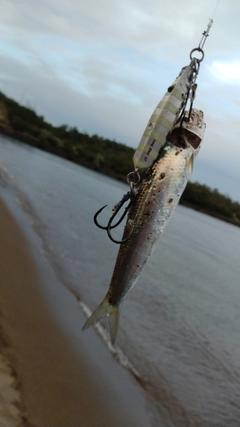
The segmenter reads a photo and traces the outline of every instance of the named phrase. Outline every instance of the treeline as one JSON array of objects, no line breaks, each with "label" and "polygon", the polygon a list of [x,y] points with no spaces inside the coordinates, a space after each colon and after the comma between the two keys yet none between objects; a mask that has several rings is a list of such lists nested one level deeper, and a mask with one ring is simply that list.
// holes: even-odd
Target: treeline
[{"label": "treeline", "polygon": [[200,184],[196,182],[195,183],[189,182],[183,194],[181,201],[182,204],[192,207],[197,210],[201,211],[218,218],[227,221],[236,225],[240,226],[240,204],[231,200],[228,196],[221,194],[217,189],[211,190],[208,186]]},{"label": "treeline", "polygon": [[58,127],[55,127],[45,121],[43,116],[39,116],[30,108],[21,106],[15,101],[6,97],[4,94],[0,93],[0,131],[4,132],[13,137],[21,140],[27,143],[70,160],[121,180],[126,180],[126,174],[133,169],[132,160],[134,150],[126,145],[95,135],[89,136],[88,134],[79,132],[76,127],[70,127],[64,124]]},{"label": "treeline", "polygon": [[[132,158],[135,150],[123,144],[95,135],[91,136],[85,133],[79,132],[77,128],[64,125],[56,127],[45,121],[44,117],[37,115],[33,109],[20,105],[0,92],[0,132],[27,143],[36,147],[63,157],[74,162],[121,180],[126,181],[126,176],[133,168]],[[239,226],[240,224],[240,204],[232,201],[229,197],[219,193],[217,189],[212,190],[205,185],[189,182],[181,199],[181,203]]]}]

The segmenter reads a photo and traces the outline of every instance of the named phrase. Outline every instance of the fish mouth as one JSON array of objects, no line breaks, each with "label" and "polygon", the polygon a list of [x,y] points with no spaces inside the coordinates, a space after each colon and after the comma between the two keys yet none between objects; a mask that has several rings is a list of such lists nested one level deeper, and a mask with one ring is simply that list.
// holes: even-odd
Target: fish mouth
[{"label": "fish mouth", "polygon": [[202,111],[193,108],[189,119],[189,112],[185,111],[183,120],[175,126],[172,132],[168,135],[168,139],[175,145],[182,148],[187,148],[189,145],[196,150],[198,149],[203,138],[206,126],[204,122],[204,115]]},{"label": "fish mouth", "polygon": [[197,135],[188,130],[187,130],[183,128],[176,128],[169,134],[167,139],[177,147],[180,148],[185,149],[190,145],[196,150],[199,146],[201,142],[201,138]]},{"label": "fish mouth", "polygon": [[191,132],[186,129],[184,129],[183,132],[184,132],[184,136],[189,144],[195,149],[197,149],[199,146],[202,140],[199,136]]}]

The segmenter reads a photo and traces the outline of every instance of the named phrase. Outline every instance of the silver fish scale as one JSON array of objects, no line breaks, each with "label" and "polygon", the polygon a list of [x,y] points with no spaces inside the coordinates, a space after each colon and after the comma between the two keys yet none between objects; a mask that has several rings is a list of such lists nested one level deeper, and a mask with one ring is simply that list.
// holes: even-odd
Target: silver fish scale
[{"label": "silver fish scale", "polygon": [[121,245],[119,251],[112,278],[108,294],[109,303],[119,305],[126,295],[128,291],[132,288],[155,248],[158,241],[178,203],[181,196],[185,188],[192,169],[192,161],[194,150],[189,144],[185,149],[179,148],[169,142],[164,147],[162,157],[150,168],[146,178],[139,189],[134,203],[129,212],[127,222],[124,230],[123,239],[132,233],[130,239],[125,243]]}]

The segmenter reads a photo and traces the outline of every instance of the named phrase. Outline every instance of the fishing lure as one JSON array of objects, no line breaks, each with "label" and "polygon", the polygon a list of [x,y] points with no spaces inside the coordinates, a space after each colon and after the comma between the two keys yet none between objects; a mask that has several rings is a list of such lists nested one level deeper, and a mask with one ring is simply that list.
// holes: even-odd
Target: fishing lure
[{"label": "fishing lure", "polygon": [[[208,36],[213,21],[211,19],[206,31],[204,31],[203,36],[198,47],[194,49],[190,52],[190,57],[191,61],[189,65],[185,67],[183,67],[179,75],[173,83],[168,89],[166,93],[155,109],[148,123],[141,139],[133,157],[134,166],[140,173],[145,171],[150,166],[157,157],[161,148],[163,147],[166,141],[167,134],[172,130],[176,123],[180,121],[184,114],[188,100],[189,98],[191,102],[190,114],[197,87],[196,80],[199,72],[200,64],[204,57],[203,47],[206,39]],[[193,53],[197,51],[202,55],[200,59],[193,57]]]}]

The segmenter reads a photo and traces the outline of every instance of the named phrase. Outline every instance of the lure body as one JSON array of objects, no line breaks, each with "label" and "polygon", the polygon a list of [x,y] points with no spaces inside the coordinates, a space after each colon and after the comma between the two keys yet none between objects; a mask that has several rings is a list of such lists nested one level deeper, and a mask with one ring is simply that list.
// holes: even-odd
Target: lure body
[{"label": "lure body", "polygon": [[192,83],[194,73],[192,63],[182,69],[179,75],[174,82],[168,89],[166,93],[155,109],[149,121],[138,146],[133,158],[134,167],[139,170],[140,173],[148,168],[158,156],[160,150],[166,142],[167,134],[172,131],[179,117],[179,115],[186,101],[187,95],[189,88]]}]

